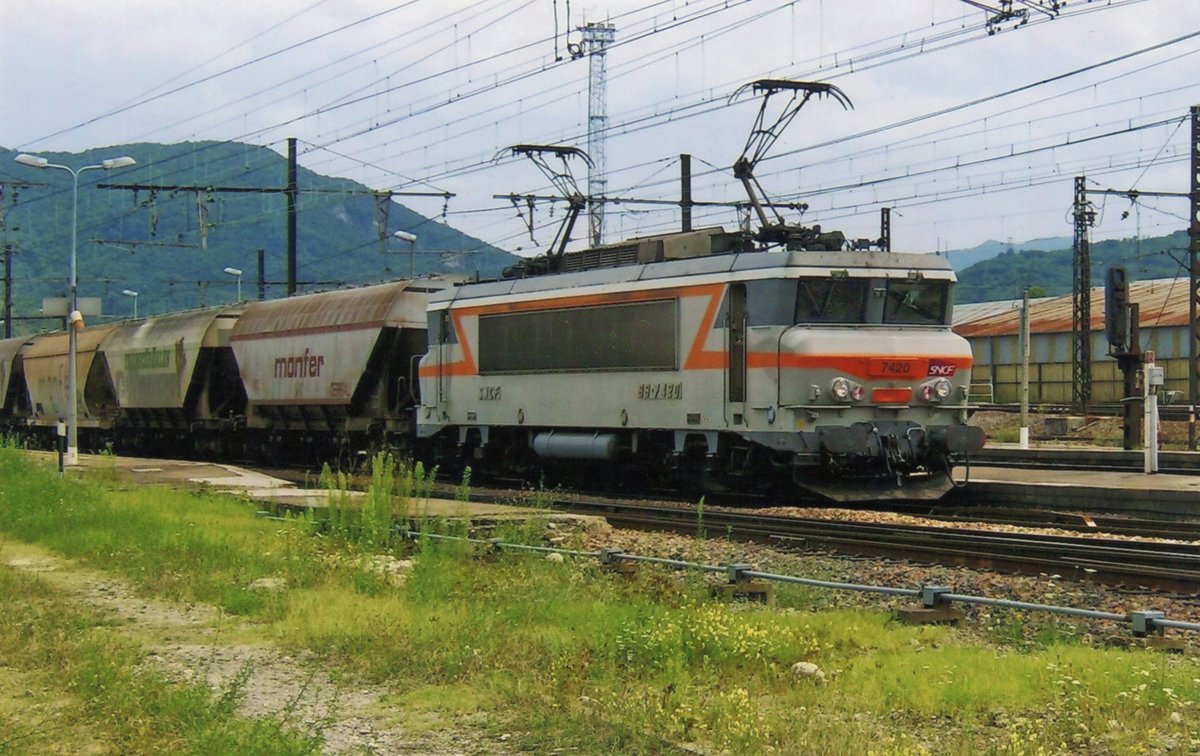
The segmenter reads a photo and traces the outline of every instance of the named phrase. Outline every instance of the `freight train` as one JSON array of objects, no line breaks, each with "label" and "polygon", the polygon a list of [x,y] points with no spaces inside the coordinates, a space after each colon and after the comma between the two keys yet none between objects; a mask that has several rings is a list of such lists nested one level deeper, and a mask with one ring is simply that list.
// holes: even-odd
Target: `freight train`
[{"label": "freight train", "polygon": [[[77,337],[78,411],[81,448],[272,460],[343,457],[385,448],[426,457],[448,469],[459,466],[530,478],[572,469],[615,479],[658,480],[704,490],[747,490],[787,484],[837,499],[934,498],[949,490],[951,469],[984,444],[982,432],[966,423],[971,350],[950,328],[954,272],[938,256],[820,248],[755,250],[747,234],[714,229],[649,237],[561,256],[548,276],[517,270],[512,278],[477,283],[429,277],[82,328]],[[9,431],[49,440],[66,412],[67,335],[62,332],[0,340],[0,421]]]},{"label": "freight train", "polygon": [[[549,253],[514,267],[498,282],[465,282],[431,277],[82,329],[77,338],[78,410],[81,445],[267,459],[329,458],[387,448],[424,457],[439,465],[539,480],[546,474],[575,473],[608,480],[659,481],[698,490],[799,488],[835,499],[938,498],[952,486],[951,469],[983,446],[983,432],[967,423],[972,349],[950,329],[955,275],[938,256],[891,253],[889,231],[876,243],[848,243],[841,233],[787,223],[779,211],[806,206],[772,204],[754,175],[755,166],[803,106],[816,97],[852,107],[842,90],[827,83],[763,79],[738,90],[763,97],[755,124],[734,169],[761,224],[757,232],[713,228],[648,237],[567,253],[573,223],[586,205],[567,162],[588,157],[574,147],[518,145],[511,152],[529,156],[561,193],[569,208]],[[67,334],[0,340],[0,426],[48,439],[67,408]],[[773,126],[768,126],[768,103],[785,100]]]}]

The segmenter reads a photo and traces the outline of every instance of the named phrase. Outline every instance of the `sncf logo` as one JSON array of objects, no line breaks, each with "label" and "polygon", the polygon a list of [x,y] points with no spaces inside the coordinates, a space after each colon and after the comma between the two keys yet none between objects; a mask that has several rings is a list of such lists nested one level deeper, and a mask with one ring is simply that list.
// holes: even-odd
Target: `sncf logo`
[{"label": "sncf logo", "polygon": [[950,377],[955,375],[956,369],[956,365],[946,361],[934,359],[929,361],[928,376],[943,377]]}]

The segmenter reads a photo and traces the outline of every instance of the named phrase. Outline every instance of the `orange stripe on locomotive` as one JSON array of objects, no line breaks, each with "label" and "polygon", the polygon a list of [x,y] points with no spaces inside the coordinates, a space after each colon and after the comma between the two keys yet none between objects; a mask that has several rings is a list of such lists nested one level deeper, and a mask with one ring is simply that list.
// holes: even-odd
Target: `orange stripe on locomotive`
[{"label": "orange stripe on locomotive", "polygon": [[[705,342],[712,330],[726,288],[725,284],[709,284],[691,287],[676,287],[624,293],[585,295],[544,300],[535,300],[451,309],[451,320],[464,355],[462,359],[445,365],[425,365],[419,371],[420,377],[451,376],[476,376],[478,372],[463,322],[465,317],[520,312],[544,311],[601,305],[648,301],[670,297],[708,297],[708,302],[682,368],[686,371],[727,369],[729,357],[727,351],[705,349]],[[749,352],[746,356],[747,369],[829,369],[863,380],[920,380],[937,375],[952,375],[955,371],[969,369],[973,363],[972,356],[897,356],[874,354],[778,354],[774,352]],[[888,372],[880,368],[881,362],[905,367]],[[890,403],[897,400],[890,397],[879,401]]]}]

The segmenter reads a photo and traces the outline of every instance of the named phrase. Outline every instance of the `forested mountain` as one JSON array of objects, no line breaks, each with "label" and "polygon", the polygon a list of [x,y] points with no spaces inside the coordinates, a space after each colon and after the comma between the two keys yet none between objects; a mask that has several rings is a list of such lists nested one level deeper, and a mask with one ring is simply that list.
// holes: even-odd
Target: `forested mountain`
[{"label": "forested mountain", "polygon": [[1017,243],[988,240],[971,248],[950,250],[945,253],[947,257],[957,271],[962,271],[982,261],[992,258],[1009,251],[1054,250],[1069,248],[1072,244],[1071,236],[1035,239]]},{"label": "forested mountain", "polygon": [[[138,291],[139,314],[148,315],[236,301],[237,279],[222,272],[226,266],[242,270],[242,297],[257,297],[257,249],[264,249],[268,298],[285,294],[286,196],[280,191],[224,191],[220,188],[281,189],[286,182],[286,159],[267,147],[225,142],[167,144],[143,143],[111,146],[76,154],[38,153],[52,162],[78,167],[122,155],[133,156],[138,165],[114,171],[86,171],[80,179],[78,258],[79,296],[102,298],[105,316],[90,323],[130,316],[134,304],[122,291]],[[417,235],[413,259],[416,273],[447,272],[494,277],[516,257],[450,227],[438,217],[428,218],[351,180],[328,177],[301,167],[298,173],[298,276],[301,291],[388,280],[408,274],[409,243],[390,237],[398,229]],[[0,244],[13,247],[14,315],[38,315],[43,297],[65,296],[70,247],[71,177],[62,170],[38,170],[14,162],[15,152],[0,148]],[[1028,285],[1049,296],[1070,293],[1072,282],[1070,239],[1060,237],[1012,245],[990,242],[949,255],[959,272],[958,303],[1016,299]],[[1187,233],[1181,231],[1165,237],[1103,241],[1092,243],[1092,284],[1101,285],[1109,264],[1124,264],[1133,280],[1176,276],[1186,273]],[[97,188],[98,183],[206,187],[200,190],[135,191]],[[18,322],[18,333],[59,325],[54,320]],[[379,224],[386,222],[382,241]]]},{"label": "forested mountain", "polygon": [[[1039,287],[1042,296],[1055,296],[1071,293],[1073,280],[1073,253],[1069,246],[1064,249],[1005,252],[959,271],[956,298],[957,303],[967,303],[1014,299],[1019,298],[1025,287]],[[1131,281],[1187,275],[1188,234],[1183,230],[1164,237],[1099,241],[1090,245],[1091,280],[1094,286],[1103,285],[1107,268],[1114,264],[1124,265]]]},{"label": "forested mountain", "polygon": [[[237,280],[223,271],[226,266],[242,270],[243,298],[257,297],[257,249],[264,249],[268,299],[285,295],[286,197],[282,192],[216,191],[217,187],[280,189],[286,184],[286,157],[265,147],[229,142],[197,142],[167,145],[150,143],[117,145],[75,154],[37,153],[51,162],[77,167],[124,155],[135,158],[137,166],[111,171],[86,171],[79,176],[78,291],[81,297],[102,297],[105,316],[90,323],[130,316],[133,304],[122,290],[138,291],[139,314],[153,314],[236,301]],[[301,167],[298,172],[298,276],[302,291],[386,280],[408,275],[409,243],[390,237],[398,229],[417,235],[413,260],[417,274],[442,271],[493,277],[516,257],[445,225],[439,217],[425,217],[390,199],[377,200],[370,188],[349,180],[327,177]],[[37,315],[44,297],[65,295],[69,264],[72,178],[63,170],[29,168],[14,161],[15,152],[0,148],[0,243],[13,245],[14,315]],[[101,183],[211,187],[215,190],[135,191],[97,188]],[[58,326],[54,321],[25,321],[18,332]],[[380,206],[386,207],[385,241],[380,241],[379,225],[384,219]]]}]

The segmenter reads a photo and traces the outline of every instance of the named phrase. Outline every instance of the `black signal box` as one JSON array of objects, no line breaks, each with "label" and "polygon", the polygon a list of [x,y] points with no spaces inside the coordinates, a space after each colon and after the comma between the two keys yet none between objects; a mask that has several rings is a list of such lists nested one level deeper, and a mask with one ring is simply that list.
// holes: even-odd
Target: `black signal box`
[{"label": "black signal box", "polygon": [[1129,301],[1128,280],[1126,270],[1123,266],[1114,265],[1107,268],[1105,296],[1105,322],[1106,338],[1114,353],[1118,353],[1128,351],[1128,317]]}]

